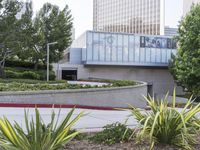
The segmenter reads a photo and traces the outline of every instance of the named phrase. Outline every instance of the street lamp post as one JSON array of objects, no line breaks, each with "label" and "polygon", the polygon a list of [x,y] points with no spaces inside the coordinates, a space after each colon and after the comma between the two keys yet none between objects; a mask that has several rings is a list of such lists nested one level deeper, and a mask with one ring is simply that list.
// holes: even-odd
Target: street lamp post
[{"label": "street lamp post", "polygon": [[47,43],[47,83],[49,80],[49,47],[50,45],[54,45],[58,43],[57,42],[53,42],[51,43]]}]

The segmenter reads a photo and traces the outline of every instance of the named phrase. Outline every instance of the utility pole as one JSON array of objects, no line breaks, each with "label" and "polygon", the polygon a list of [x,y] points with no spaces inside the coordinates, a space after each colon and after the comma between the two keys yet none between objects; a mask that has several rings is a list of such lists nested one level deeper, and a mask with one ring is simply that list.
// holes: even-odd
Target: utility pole
[{"label": "utility pole", "polygon": [[50,45],[54,45],[58,43],[57,42],[53,42],[51,43],[47,43],[47,83],[49,80],[49,47]]}]

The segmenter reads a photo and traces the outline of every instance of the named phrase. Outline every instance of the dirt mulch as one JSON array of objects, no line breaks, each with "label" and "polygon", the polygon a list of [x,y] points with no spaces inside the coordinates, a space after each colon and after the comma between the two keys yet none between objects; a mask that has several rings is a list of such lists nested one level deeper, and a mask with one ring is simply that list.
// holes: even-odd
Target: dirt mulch
[{"label": "dirt mulch", "polygon": [[[119,143],[109,146],[110,145],[98,144],[94,143],[89,140],[87,138],[94,134],[90,134],[92,133],[83,135],[82,136],[79,140],[75,139],[69,142],[68,146],[67,144],[64,150],[150,150],[150,144],[147,142],[142,142],[138,143],[135,141],[134,140],[127,143]],[[178,147],[169,145],[168,145],[159,144],[155,145],[153,150],[184,150]],[[200,150],[200,134],[196,135],[197,145],[195,145],[193,146],[194,150]]]},{"label": "dirt mulch", "polygon": [[[116,144],[110,146],[101,144],[95,144],[87,140],[83,140],[77,141],[78,140],[73,140],[68,144],[64,150],[149,150],[150,148],[148,144],[146,143],[142,143],[138,144],[133,141],[133,142],[126,143],[122,143]],[[167,146],[161,145],[156,145],[154,149],[155,150],[181,150],[180,148],[176,148],[176,147],[165,145]]]}]

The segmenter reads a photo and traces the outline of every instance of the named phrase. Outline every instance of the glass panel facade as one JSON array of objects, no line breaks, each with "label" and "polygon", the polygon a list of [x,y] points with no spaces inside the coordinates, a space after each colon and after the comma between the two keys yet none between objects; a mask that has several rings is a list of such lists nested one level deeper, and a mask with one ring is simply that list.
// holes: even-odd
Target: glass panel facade
[{"label": "glass panel facade", "polygon": [[117,56],[117,60],[118,62],[122,62],[123,58],[123,36],[122,35],[118,35],[118,43]]},{"label": "glass panel facade", "polygon": [[99,34],[95,33],[93,35],[93,59],[94,61],[98,61],[99,59]]},{"label": "glass panel facade", "polygon": [[109,64],[124,65],[122,64],[131,65],[142,65],[165,64],[167,65],[171,56],[172,53],[175,54],[177,50],[169,46],[170,44],[166,44],[166,41],[171,41],[173,40],[168,37],[160,36],[143,36],[131,34],[108,33],[100,32],[94,32],[90,31],[88,32],[87,33],[87,46],[86,50],[83,50],[82,53],[83,58],[86,63],[98,64]]},{"label": "glass panel facade", "polygon": [[118,46],[117,35],[116,34],[111,37],[113,37],[112,40],[113,40],[112,45],[112,54],[111,52],[112,57],[112,59],[111,57],[112,62],[116,62],[117,60],[117,51],[118,47],[116,46]]},{"label": "glass panel facade", "polygon": [[128,62],[129,49],[128,48],[129,44],[128,46],[129,39],[128,41],[128,35],[124,35],[123,38],[123,60],[124,62]]},{"label": "glass panel facade", "polygon": [[87,54],[86,55],[86,59],[91,61],[92,59],[93,61],[93,42],[94,44],[93,37],[92,38],[93,34],[87,34],[87,46],[86,50],[87,48],[86,52]]},{"label": "glass panel facade", "polygon": [[136,36],[135,37],[135,62],[138,62],[136,63],[140,62],[140,37]]},{"label": "glass panel facade", "polygon": [[144,48],[140,48],[139,52],[140,50],[140,62],[144,63],[145,61],[145,49]]},{"label": "glass panel facade", "polygon": [[129,46],[128,44],[129,50],[129,56],[128,54],[129,58],[129,62],[133,62],[134,60],[134,36],[131,36],[130,34],[129,39]]},{"label": "glass panel facade", "polygon": [[99,53],[100,57],[99,55],[100,61],[103,61],[101,62],[105,61],[105,40],[104,39],[105,35],[101,33],[100,35],[99,33]]},{"label": "glass panel facade", "polygon": [[156,63],[156,49],[155,48],[151,48],[150,50],[151,54],[151,59],[150,57],[151,61],[149,62]]},{"label": "glass panel facade", "polygon": [[162,59],[161,60],[162,63],[167,63],[167,50],[165,48],[163,51],[162,49],[161,55]]},{"label": "glass panel facade", "polygon": [[151,49],[144,51],[146,52],[145,55],[145,62],[150,63],[151,61]]},{"label": "glass panel facade", "polygon": [[156,63],[161,63],[161,55],[162,57],[161,53],[161,49],[156,49]]},{"label": "glass panel facade", "polygon": [[111,61],[111,55],[112,47],[113,39],[111,35],[109,34],[108,34],[105,36],[106,46],[105,52],[106,56],[106,61],[109,61],[107,62]]}]

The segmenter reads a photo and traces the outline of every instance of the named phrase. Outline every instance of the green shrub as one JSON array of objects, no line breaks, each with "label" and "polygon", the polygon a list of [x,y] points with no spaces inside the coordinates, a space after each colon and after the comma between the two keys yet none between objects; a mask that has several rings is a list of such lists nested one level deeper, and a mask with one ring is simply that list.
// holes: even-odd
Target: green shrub
[{"label": "green shrub", "polygon": [[10,78],[21,79],[37,79],[35,80],[39,79],[40,79],[40,78],[39,74],[36,73],[32,71],[17,72],[10,70],[6,70],[5,73],[6,74],[6,78]]},{"label": "green shrub", "polygon": [[49,80],[55,80],[56,78],[55,72],[54,71],[50,71],[49,78]]},{"label": "green shrub", "polygon": [[36,80],[40,79],[40,75],[37,74],[37,73],[30,71],[25,71],[21,74],[21,78],[26,79],[36,79]]},{"label": "green shrub", "polygon": [[114,84],[112,85],[118,87],[125,86],[132,86],[136,84],[134,81],[124,80],[114,80],[110,83]]},{"label": "green shrub", "polygon": [[[34,63],[29,62],[25,61],[13,60],[6,60],[5,65],[6,67],[19,68],[19,67],[29,69],[34,69],[35,65]],[[39,69],[44,70],[46,69],[46,64],[38,64],[38,69],[41,70]],[[51,66],[53,65],[50,65],[50,69],[51,71],[53,67]]]},{"label": "green shrub", "polygon": [[[29,79],[42,80],[46,80],[46,70],[42,70],[36,71],[38,70],[22,69],[10,68],[6,68],[5,72],[6,74],[6,78],[24,79]],[[50,71],[49,78],[51,80],[55,80],[56,76],[55,77],[55,73],[54,71]]]},{"label": "green shrub", "polygon": [[176,104],[176,93],[174,89],[173,99],[172,102],[173,102],[172,107],[168,107],[167,96],[166,94],[166,98],[162,101],[158,102],[152,98],[150,96],[145,98],[151,110],[152,111],[144,112],[134,107],[132,107],[131,111],[133,116],[136,118],[139,123],[139,128],[140,128],[138,136],[139,139],[148,137],[150,141],[152,149],[155,143],[161,143],[179,146],[185,149],[192,149],[191,145],[195,143],[195,138],[194,138],[199,128],[199,120],[195,116],[199,111],[200,113],[200,104],[193,106],[191,101],[191,97],[183,109],[179,112],[175,106]]},{"label": "green shrub", "polygon": [[68,84],[66,83],[53,84],[45,83],[29,84],[25,83],[21,82],[23,83],[11,82],[13,83],[0,83],[0,91],[29,91],[44,90],[58,90],[67,89]]},{"label": "green shrub", "polygon": [[[36,72],[40,75],[40,80],[46,80],[47,79],[46,74],[47,74],[46,70],[41,70]],[[49,80],[55,80],[56,76],[54,71],[50,71],[49,74]]]},{"label": "green shrub", "polygon": [[34,84],[43,83],[54,84],[65,83],[66,85],[67,81],[63,80],[58,80],[52,81],[46,82],[48,81],[39,80],[25,79],[15,79],[11,78],[3,79],[0,78],[0,83],[14,83],[12,82],[19,83]]},{"label": "green shrub", "polygon": [[[14,72],[21,73],[25,71],[32,71],[34,69],[23,68],[17,68],[5,67],[5,70],[10,70]],[[36,70],[34,70],[34,71],[35,71]]]},{"label": "green shrub", "polygon": [[[106,79],[95,79],[89,78],[91,79],[80,79],[80,81],[88,81],[106,83],[110,83],[110,88],[111,87],[114,86],[115,87],[128,86],[132,86],[138,84],[134,81],[130,80],[120,80]],[[109,85],[104,85],[108,87]]]},{"label": "green shrub", "polygon": [[33,119],[33,118],[29,120],[27,111],[25,111],[25,120],[26,130],[23,130],[19,124],[15,122],[13,126],[10,122],[9,122],[7,118],[0,119],[0,129],[1,133],[0,142],[0,147],[4,149],[5,150],[57,150],[63,148],[63,146],[67,143],[77,135],[80,133],[75,131],[71,133],[69,132],[71,128],[79,119],[79,118],[83,116],[83,112],[79,113],[76,117],[72,119],[72,115],[73,115],[75,109],[73,109],[68,113],[64,119],[58,126],[57,121],[54,111],[51,116],[51,120],[49,124],[45,124],[42,120],[41,116],[38,110],[39,109],[35,109],[35,119]]},{"label": "green shrub", "polygon": [[21,74],[20,73],[9,70],[5,70],[6,79],[7,78],[21,78]]},{"label": "green shrub", "polygon": [[127,128],[127,126],[123,124],[119,123],[116,123],[108,125],[105,126],[103,131],[98,133],[88,139],[95,143],[100,143],[110,145],[117,143],[123,142],[127,142],[128,141],[133,137],[134,133],[131,129]]},{"label": "green shrub", "polygon": [[68,84],[67,88],[72,89],[81,89],[83,87],[81,85],[77,84]]},{"label": "green shrub", "polygon": [[[106,88],[115,87],[118,85],[110,85],[112,84],[101,86],[102,87],[88,85],[74,84],[68,84],[67,81],[63,80],[50,81],[48,82],[41,80],[37,80],[39,77],[38,75],[33,72],[27,71],[20,73],[22,72],[18,73],[10,71],[13,73],[10,75],[9,76],[10,78],[8,79],[0,79],[0,91],[23,91],[42,90],[52,90],[71,89],[79,89],[98,88]],[[14,79],[12,78],[11,77],[15,77],[16,79]],[[31,80],[29,79],[26,78],[31,78]],[[20,79],[17,79],[18,77]],[[35,79],[37,79],[36,80],[32,80]],[[125,84],[124,86],[126,86]],[[23,78],[25,79],[22,79]]]}]

